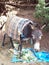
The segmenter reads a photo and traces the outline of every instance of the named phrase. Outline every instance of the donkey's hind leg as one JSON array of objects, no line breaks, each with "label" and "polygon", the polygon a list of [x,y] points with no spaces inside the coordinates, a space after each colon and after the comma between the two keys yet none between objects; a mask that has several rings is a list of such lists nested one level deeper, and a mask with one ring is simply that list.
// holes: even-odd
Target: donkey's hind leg
[{"label": "donkey's hind leg", "polygon": [[11,37],[10,36],[10,41],[13,49],[14,48],[15,48],[13,44],[13,41]]},{"label": "donkey's hind leg", "polygon": [[5,33],[3,38],[2,45],[3,47],[4,45],[5,40],[6,36],[6,33]]}]

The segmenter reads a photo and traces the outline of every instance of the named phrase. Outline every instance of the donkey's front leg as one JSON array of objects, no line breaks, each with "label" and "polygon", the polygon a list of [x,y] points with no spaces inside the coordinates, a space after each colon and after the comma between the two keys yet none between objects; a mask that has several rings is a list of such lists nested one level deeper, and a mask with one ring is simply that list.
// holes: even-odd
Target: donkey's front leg
[{"label": "donkey's front leg", "polygon": [[20,40],[20,43],[18,47],[19,54],[20,54],[19,58],[21,58],[22,46],[22,42]]},{"label": "donkey's front leg", "polygon": [[3,47],[4,45],[5,40],[6,36],[6,33],[5,33],[3,38],[2,45]]},{"label": "donkey's front leg", "polygon": [[22,47],[22,43],[21,34],[20,36],[20,43],[18,47],[18,48],[20,55],[20,59],[21,57]]},{"label": "donkey's front leg", "polygon": [[21,53],[22,49],[22,44],[21,41],[18,47],[18,49]]},{"label": "donkey's front leg", "polygon": [[20,34],[20,43],[18,47],[18,49],[21,53],[22,49],[22,39]]}]

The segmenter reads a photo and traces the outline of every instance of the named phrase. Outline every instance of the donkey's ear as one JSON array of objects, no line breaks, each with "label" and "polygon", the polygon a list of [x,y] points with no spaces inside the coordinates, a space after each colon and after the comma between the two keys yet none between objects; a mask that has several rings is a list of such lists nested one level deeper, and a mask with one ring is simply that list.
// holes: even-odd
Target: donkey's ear
[{"label": "donkey's ear", "polygon": [[42,26],[41,29],[42,31],[46,26],[46,24]]},{"label": "donkey's ear", "polygon": [[28,24],[35,26],[38,24],[35,22],[31,22]]}]

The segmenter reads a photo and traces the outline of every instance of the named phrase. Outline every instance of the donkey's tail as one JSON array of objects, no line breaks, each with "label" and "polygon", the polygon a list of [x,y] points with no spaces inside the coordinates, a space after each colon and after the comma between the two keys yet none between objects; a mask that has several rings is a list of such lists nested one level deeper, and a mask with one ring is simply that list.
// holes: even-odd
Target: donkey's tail
[{"label": "donkey's tail", "polygon": [[1,30],[5,24],[7,22],[5,22],[1,25],[0,30]]}]

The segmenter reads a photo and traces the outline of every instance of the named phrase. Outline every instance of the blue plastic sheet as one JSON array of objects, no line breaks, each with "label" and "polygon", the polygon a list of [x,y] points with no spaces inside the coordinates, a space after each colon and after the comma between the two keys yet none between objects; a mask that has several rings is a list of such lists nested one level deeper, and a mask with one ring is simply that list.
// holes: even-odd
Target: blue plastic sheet
[{"label": "blue plastic sheet", "polygon": [[37,53],[34,49],[30,48],[30,49],[34,54],[37,58],[39,60],[42,62],[49,62],[49,52],[44,51],[38,52]]},{"label": "blue plastic sheet", "polygon": [[35,52],[36,57],[40,60],[45,62],[49,62],[49,53],[47,52]]}]

